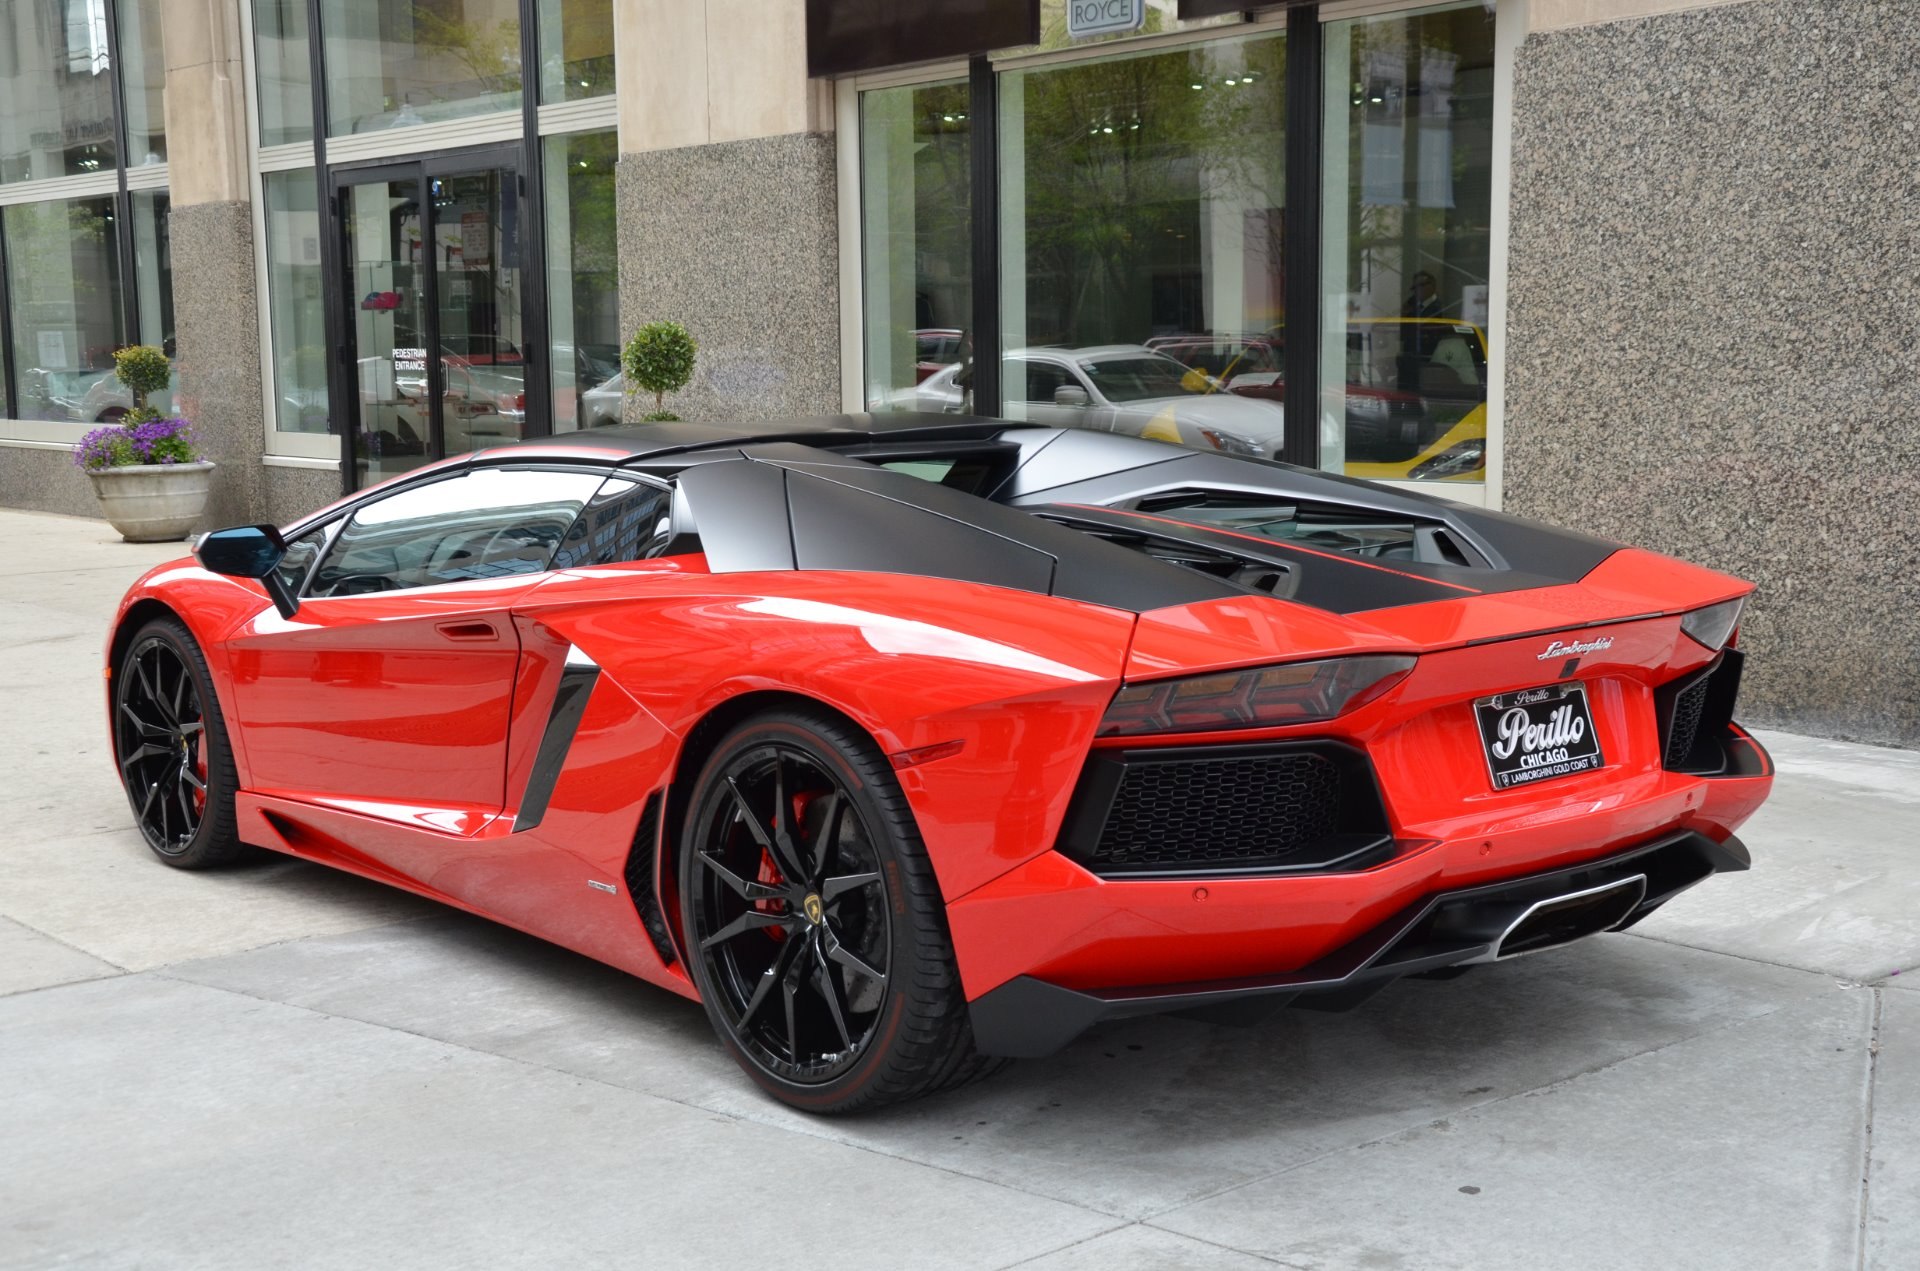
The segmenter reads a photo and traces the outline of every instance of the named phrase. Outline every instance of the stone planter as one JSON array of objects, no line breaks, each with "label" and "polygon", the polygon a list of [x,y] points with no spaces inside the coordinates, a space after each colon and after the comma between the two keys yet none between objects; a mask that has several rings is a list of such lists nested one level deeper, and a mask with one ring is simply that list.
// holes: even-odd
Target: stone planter
[{"label": "stone planter", "polygon": [[208,497],[213,461],[204,461],[182,464],[125,466],[88,471],[106,518],[127,542],[158,542],[182,540],[192,530],[203,510]]}]

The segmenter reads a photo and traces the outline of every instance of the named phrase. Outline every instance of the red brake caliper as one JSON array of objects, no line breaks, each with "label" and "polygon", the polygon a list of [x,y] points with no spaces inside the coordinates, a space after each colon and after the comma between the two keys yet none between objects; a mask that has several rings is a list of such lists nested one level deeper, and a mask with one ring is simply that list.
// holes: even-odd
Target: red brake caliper
[{"label": "red brake caliper", "polygon": [[[763,849],[755,881],[772,886],[781,886],[787,881],[770,853]],[[797,827],[803,824],[808,807],[816,796],[811,791],[792,795],[792,824]],[[785,914],[787,907],[785,901],[780,899],[763,899],[754,902],[755,909],[762,913]],[[763,929],[769,938],[777,942],[787,939],[787,933],[782,927],[768,927]]]},{"label": "red brake caliper", "polygon": [[207,797],[208,768],[207,751],[207,735],[203,720],[202,728],[195,739],[191,757],[194,772],[201,782],[201,787],[193,792],[196,813],[204,814]]}]

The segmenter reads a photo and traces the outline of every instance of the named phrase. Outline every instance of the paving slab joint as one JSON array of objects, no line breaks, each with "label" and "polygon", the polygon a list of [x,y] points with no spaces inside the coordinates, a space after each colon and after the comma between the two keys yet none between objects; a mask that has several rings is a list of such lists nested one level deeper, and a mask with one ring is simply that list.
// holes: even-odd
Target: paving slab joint
[{"label": "paving slab joint", "polygon": [[1858,1211],[1856,1266],[1859,1271],[1867,1271],[1869,1254],[1868,1227],[1872,1214],[1870,1200],[1874,1128],[1874,1108],[1885,990],[1874,986],[1871,990],[1871,1007],[1869,1020]]}]

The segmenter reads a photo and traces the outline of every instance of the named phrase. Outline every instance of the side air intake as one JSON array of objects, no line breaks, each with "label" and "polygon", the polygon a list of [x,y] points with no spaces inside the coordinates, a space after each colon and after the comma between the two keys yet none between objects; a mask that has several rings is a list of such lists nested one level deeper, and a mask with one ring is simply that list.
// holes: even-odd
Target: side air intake
[{"label": "side air intake", "polygon": [[663,964],[671,966],[678,958],[655,887],[656,864],[659,847],[661,794],[656,791],[647,800],[641,814],[624,872],[625,882],[640,919]]}]

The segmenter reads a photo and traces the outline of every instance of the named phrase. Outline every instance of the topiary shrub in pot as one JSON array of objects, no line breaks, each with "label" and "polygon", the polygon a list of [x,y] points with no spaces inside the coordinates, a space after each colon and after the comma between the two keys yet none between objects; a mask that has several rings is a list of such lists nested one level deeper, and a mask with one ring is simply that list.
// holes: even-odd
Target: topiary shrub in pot
[{"label": "topiary shrub in pot", "polygon": [[130,392],[134,406],[119,422],[128,426],[159,418],[161,413],[146,406],[149,393],[162,392],[169,386],[171,374],[170,362],[161,349],[151,346],[137,345],[118,350],[114,356],[116,377]]},{"label": "topiary shrub in pot", "polygon": [[642,391],[654,394],[655,409],[643,417],[647,421],[677,421],[680,417],[664,409],[664,396],[685,387],[692,377],[697,346],[687,329],[679,322],[661,321],[642,326],[625,345],[622,362],[630,391]]},{"label": "topiary shrub in pot", "polygon": [[198,521],[207,501],[213,462],[200,458],[190,424],[185,419],[144,417],[138,423],[105,426],[84,435],[73,460],[90,477],[106,518],[127,542],[175,541],[184,538]]}]

